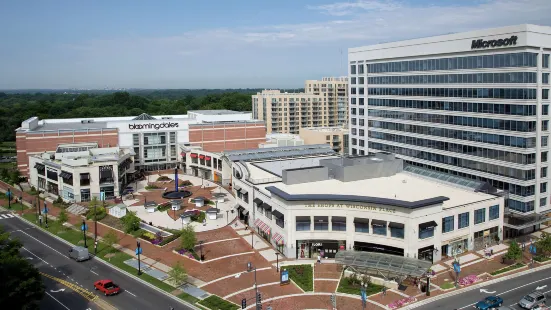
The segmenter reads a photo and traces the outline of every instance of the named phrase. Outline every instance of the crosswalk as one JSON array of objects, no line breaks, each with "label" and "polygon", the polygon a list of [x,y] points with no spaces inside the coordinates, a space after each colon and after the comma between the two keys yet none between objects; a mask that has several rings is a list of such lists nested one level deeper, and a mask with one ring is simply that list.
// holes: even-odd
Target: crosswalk
[{"label": "crosswalk", "polygon": [[5,213],[1,213],[0,216],[0,220],[14,218],[15,216],[13,214]]}]

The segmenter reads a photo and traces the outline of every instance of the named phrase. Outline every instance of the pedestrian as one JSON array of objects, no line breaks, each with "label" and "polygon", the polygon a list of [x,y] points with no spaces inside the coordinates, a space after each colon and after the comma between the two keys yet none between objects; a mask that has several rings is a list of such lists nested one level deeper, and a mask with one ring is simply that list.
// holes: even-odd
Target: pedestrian
[{"label": "pedestrian", "polygon": [[386,297],[386,293],[387,289],[386,286],[383,286],[382,292],[384,297],[385,295]]},{"label": "pedestrian", "polygon": [[318,254],[317,259],[317,263],[320,264],[321,262],[321,258],[320,254]]},{"label": "pedestrian", "polygon": [[245,225],[245,230],[248,230],[248,225]]}]

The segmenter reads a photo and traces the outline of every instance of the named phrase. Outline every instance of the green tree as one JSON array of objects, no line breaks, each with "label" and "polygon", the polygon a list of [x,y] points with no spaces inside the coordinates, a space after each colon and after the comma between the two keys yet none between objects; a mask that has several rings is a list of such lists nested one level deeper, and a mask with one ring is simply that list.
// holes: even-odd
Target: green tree
[{"label": "green tree", "polygon": [[66,209],[61,209],[61,210],[57,218],[57,221],[62,225],[66,222],[68,221],[68,216],[66,211],[64,210]]},{"label": "green tree", "polygon": [[521,249],[517,242],[514,239],[509,246],[507,253],[504,256],[505,259],[518,261],[519,260],[521,259],[523,254]]},{"label": "green tree", "polygon": [[171,269],[168,273],[169,278],[176,286],[180,286],[186,282],[187,278],[187,273],[184,267],[179,260]]},{"label": "green tree", "polygon": [[542,232],[541,238],[536,243],[537,249],[547,257],[551,254],[551,234],[544,232]]},{"label": "green tree", "polygon": [[103,241],[111,248],[113,248],[114,244],[116,244],[118,241],[118,237],[114,230],[109,230],[109,232],[103,237]]},{"label": "green tree", "polygon": [[127,233],[131,233],[140,229],[140,219],[134,212],[130,211],[128,211],[126,215],[120,219],[122,222],[124,227],[124,231]]},{"label": "green tree", "polygon": [[197,241],[195,232],[194,227],[190,224],[189,223],[182,229],[182,233],[180,237],[181,247],[188,250],[193,250]]},{"label": "green tree", "polygon": [[19,184],[20,179],[21,175],[19,170],[15,169],[9,172],[9,176],[8,177],[10,181],[11,184]]},{"label": "green tree", "polygon": [[9,233],[6,233],[0,226],[0,280],[0,305],[7,309],[23,309],[30,310],[39,309],[39,303],[44,294],[45,288],[38,270],[27,260],[22,257],[20,253],[20,249],[22,245],[20,241],[16,239],[11,239]]}]

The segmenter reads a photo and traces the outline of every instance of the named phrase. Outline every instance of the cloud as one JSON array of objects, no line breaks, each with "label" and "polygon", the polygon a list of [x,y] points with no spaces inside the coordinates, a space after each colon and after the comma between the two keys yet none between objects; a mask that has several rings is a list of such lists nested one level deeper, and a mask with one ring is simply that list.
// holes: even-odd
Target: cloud
[{"label": "cloud", "polygon": [[322,5],[316,6],[307,6],[308,9],[320,11],[326,14],[336,16],[355,15],[355,14],[367,11],[392,11],[400,8],[401,4],[397,2],[389,0],[387,1],[365,0],[360,0],[353,2],[338,2],[331,4]]}]

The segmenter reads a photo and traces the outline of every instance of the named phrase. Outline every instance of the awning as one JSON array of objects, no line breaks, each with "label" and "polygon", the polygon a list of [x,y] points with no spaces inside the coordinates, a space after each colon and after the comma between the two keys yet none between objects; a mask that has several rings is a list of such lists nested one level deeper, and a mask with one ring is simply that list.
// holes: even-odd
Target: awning
[{"label": "awning", "polygon": [[402,229],[404,228],[404,224],[402,223],[390,222],[389,225],[389,227],[394,228],[402,228]]},{"label": "awning", "polygon": [[333,221],[331,222],[342,223],[346,223],[346,217],[336,216],[332,216],[331,220]]},{"label": "awning", "polygon": [[369,224],[369,219],[365,218],[354,218],[354,223],[358,223]]},{"label": "awning", "polygon": [[260,199],[258,198],[254,198],[256,199],[252,199],[254,200],[252,201],[258,205],[260,205],[264,202]]},{"label": "awning", "polygon": [[296,222],[311,222],[311,217],[309,216],[297,216],[296,218]]},{"label": "awning", "polygon": [[244,194],[248,194],[248,191],[244,189],[241,189],[241,193]]},{"label": "awning", "polygon": [[430,228],[433,228],[438,226],[436,222],[434,221],[429,221],[431,222],[427,222],[420,224],[419,225],[419,229],[422,230]]},{"label": "awning", "polygon": [[284,244],[284,241],[283,236],[278,233],[275,233],[272,238],[276,244],[280,245]]},{"label": "awning", "polygon": [[204,159],[205,157],[205,155],[201,155],[203,154],[199,155],[199,159]]},{"label": "awning", "polygon": [[144,203],[144,207],[156,207],[157,205],[158,204],[154,201],[148,201]]},{"label": "awning", "polygon": [[82,173],[84,174],[80,174],[80,179],[82,180],[86,180],[90,179],[90,174],[88,173]]},{"label": "awning", "polygon": [[63,179],[67,179],[65,180],[71,179],[73,178],[73,174],[68,172],[62,171],[61,170],[60,177]]},{"label": "awning", "polygon": [[210,208],[206,210],[206,213],[216,213],[216,214],[220,212],[220,210],[216,208]]},{"label": "awning", "polygon": [[248,210],[244,209],[242,212],[243,215],[246,215],[250,212]]},{"label": "awning", "polygon": [[100,178],[112,178],[113,176],[112,170],[101,170],[100,173]]},{"label": "awning", "polygon": [[273,210],[272,212],[272,216],[273,214],[276,218],[283,219],[284,217],[284,215],[280,212],[276,210]]},{"label": "awning", "polygon": [[259,229],[263,231],[267,234],[270,234],[270,227],[262,221],[259,219],[257,219],[254,224],[254,226],[258,227]]},{"label": "awning", "polygon": [[241,190],[241,187],[237,185],[234,185],[233,188],[238,191]]},{"label": "awning", "polygon": [[44,165],[40,163],[36,163],[34,167],[34,168],[42,170],[45,169],[45,165]]},{"label": "awning", "polygon": [[205,156],[205,160],[206,160],[210,161],[211,159],[211,157],[209,156]]},{"label": "awning", "polygon": [[328,223],[328,216],[314,216],[314,222],[317,223]]},{"label": "awning", "polygon": [[266,203],[263,203],[262,206],[263,209],[270,211],[272,210],[272,206]]},{"label": "awning", "polygon": [[181,157],[185,157],[186,155],[186,153],[184,152],[182,152],[180,153]]},{"label": "awning", "polygon": [[386,226],[387,222],[386,221],[373,219],[372,221],[371,219],[371,225],[374,226]]},{"label": "awning", "polygon": [[195,158],[199,157],[198,156],[196,153],[192,153],[191,152],[190,157]]}]

